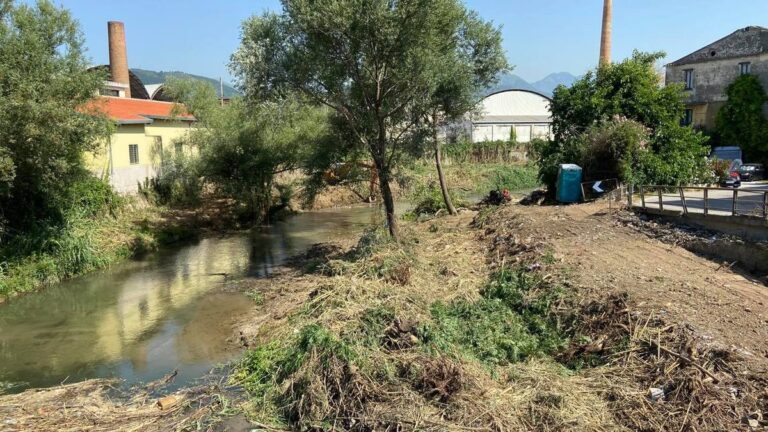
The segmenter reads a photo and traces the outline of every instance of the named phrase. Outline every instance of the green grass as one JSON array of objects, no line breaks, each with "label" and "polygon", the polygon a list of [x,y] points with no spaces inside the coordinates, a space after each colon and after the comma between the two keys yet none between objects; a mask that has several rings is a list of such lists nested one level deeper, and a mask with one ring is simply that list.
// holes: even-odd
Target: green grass
[{"label": "green grass", "polygon": [[[502,163],[472,163],[466,162],[447,164],[444,168],[449,189],[455,201],[466,201],[469,197],[485,196],[493,189],[507,189],[513,192],[533,189],[540,186],[537,166],[530,164],[525,165]],[[437,203],[437,209],[442,208],[442,197],[440,193],[435,165],[424,161],[419,161],[408,166],[401,174],[401,184],[405,189],[406,196],[413,202],[418,203],[428,198]]]},{"label": "green grass", "polygon": [[564,346],[565,339],[555,318],[550,315],[552,304],[563,296],[561,290],[543,282],[538,276],[520,269],[500,271],[482,292],[482,298],[473,302],[458,300],[450,304],[435,303],[431,309],[433,323],[422,326],[420,333],[426,345],[439,351],[469,356],[489,365],[500,365],[518,362],[534,356],[550,354]]},{"label": "green grass", "polygon": [[11,238],[0,251],[0,302],[14,295],[35,291],[70,278],[104,268],[121,260],[155,250],[160,246],[198,238],[197,230],[184,226],[159,226],[150,222],[159,212],[157,208],[145,208],[141,210],[128,211],[124,209],[107,212],[79,212],[69,214],[63,223],[51,226],[42,226]]}]

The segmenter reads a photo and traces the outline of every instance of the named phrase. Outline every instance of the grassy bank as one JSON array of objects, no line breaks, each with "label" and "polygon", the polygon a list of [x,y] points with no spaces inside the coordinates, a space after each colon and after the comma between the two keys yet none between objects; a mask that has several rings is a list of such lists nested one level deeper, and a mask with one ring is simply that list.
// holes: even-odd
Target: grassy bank
[{"label": "grassy bank", "polygon": [[[526,164],[496,163],[449,163],[444,166],[446,181],[450,189],[460,198],[484,196],[490,191],[496,189],[507,189],[511,191],[524,191],[539,187],[540,183],[537,178],[538,171],[534,165]],[[435,188],[439,185],[436,170],[433,163],[420,161],[405,168],[401,176],[405,194],[427,188]]]},{"label": "grassy bank", "polygon": [[195,238],[197,231],[185,221],[173,221],[166,218],[166,209],[149,205],[136,198],[125,198],[107,211],[71,213],[64,222],[53,226],[43,226],[12,237],[0,251],[0,304],[15,295],[34,291],[69,278],[106,267],[121,260],[155,250],[162,245]]}]

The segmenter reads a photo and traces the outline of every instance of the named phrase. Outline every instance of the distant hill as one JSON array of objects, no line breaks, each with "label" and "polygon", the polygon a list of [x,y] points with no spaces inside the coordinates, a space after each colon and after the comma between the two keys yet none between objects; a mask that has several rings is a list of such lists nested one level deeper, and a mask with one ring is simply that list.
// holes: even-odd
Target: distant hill
[{"label": "distant hill", "polygon": [[511,89],[526,90],[538,92],[551,97],[555,88],[560,85],[570,86],[579,78],[567,72],[560,72],[551,74],[541,80],[531,83],[520,77],[514,74],[508,73],[501,75],[497,84],[487,89],[486,93],[488,94]]},{"label": "distant hill", "polygon": [[[209,83],[214,86],[218,95],[219,89],[219,80],[211,78],[190,74],[179,71],[155,71],[140,69],[131,69],[142,81],[146,85],[165,83],[168,77],[174,77],[201,80]],[[239,95],[239,92],[230,85],[226,83],[224,85],[224,97],[228,98]]]},{"label": "distant hill", "polygon": [[563,85],[569,87],[580,78],[567,72],[560,72],[551,74],[544,78],[532,84],[540,92],[548,95],[552,95],[554,91],[559,85]]}]

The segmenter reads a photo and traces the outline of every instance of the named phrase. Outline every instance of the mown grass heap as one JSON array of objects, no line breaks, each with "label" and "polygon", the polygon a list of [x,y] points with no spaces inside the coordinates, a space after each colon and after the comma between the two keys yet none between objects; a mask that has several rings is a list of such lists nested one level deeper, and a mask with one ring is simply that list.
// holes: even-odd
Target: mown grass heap
[{"label": "mown grass heap", "polygon": [[490,252],[490,261],[475,232],[466,229],[468,215],[408,225],[401,244],[388,243],[384,234],[369,231],[351,252],[336,251],[321,263],[302,268],[301,275],[270,282],[272,288],[304,286],[307,300],[286,318],[264,328],[257,348],[249,352],[238,368],[235,378],[251,395],[248,414],[262,423],[299,430],[597,430],[736,430],[761,420],[766,407],[765,379],[746,373],[745,363],[733,352],[698,343],[700,339],[684,326],[639,313],[625,295],[581,301],[568,286],[568,269],[562,269],[545,243],[520,238],[505,229],[521,222],[489,211],[475,221]]},{"label": "mown grass heap", "polygon": [[389,243],[381,232],[369,232],[351,252],[341,253],[322,265],[306,267],[317,271],[285,284],[304,283],[309,291],[306,302],[283,322],[269,327],[258,347],[247,354],[234,376],[250,393],[249,414],[264,423],[301,430],[446,430],[468,428],[489,428],[499,430],[530,429],[546,423],[551,428],[568,425],[584,429],[612,429],[614,424],[604,402],[591,388],[589,381],[572,373],[550,357],[568,344],[561,318],[552,312],[564,299],[564,290],[544,279],[542,272],[519,265],[499,270],[487,281],[483,251],[464,227],[469,221],[465,215],[458,226],[421,224],[410,226],[401,244]]}]

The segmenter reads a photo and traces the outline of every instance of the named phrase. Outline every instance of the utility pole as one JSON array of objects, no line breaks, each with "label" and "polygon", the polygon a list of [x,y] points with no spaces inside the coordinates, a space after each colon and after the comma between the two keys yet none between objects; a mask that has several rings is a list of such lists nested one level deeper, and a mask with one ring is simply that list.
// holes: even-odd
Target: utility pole
[{"label": "utility pole", "polygon": [[602,26],[600,56],[599,65],[602,67],[611,63],[612,39],[612,0],[604,0]]}]

